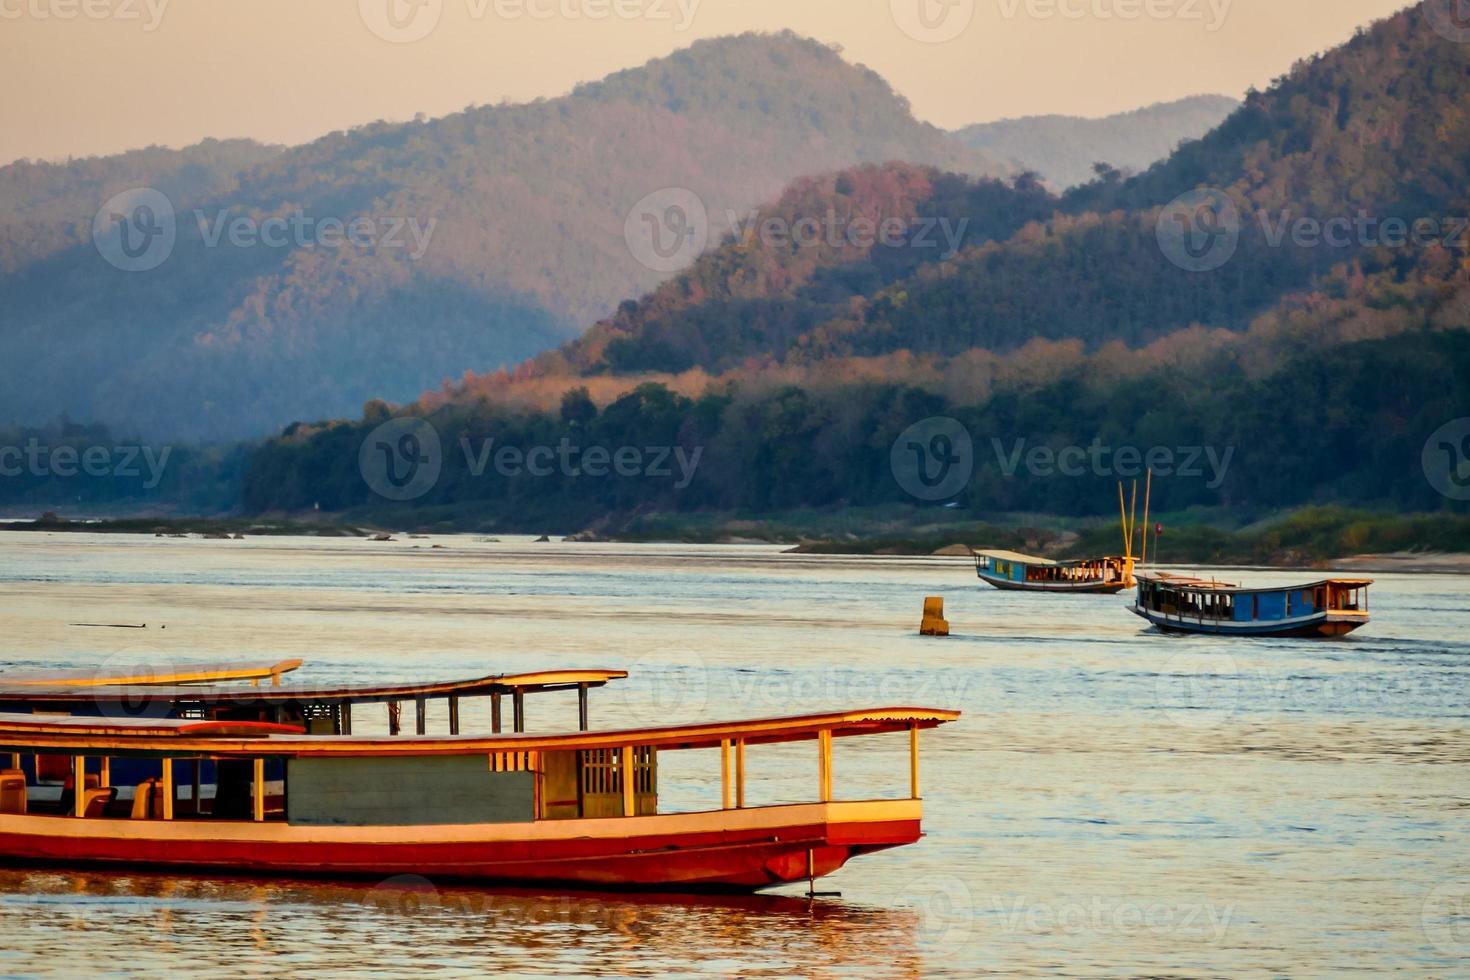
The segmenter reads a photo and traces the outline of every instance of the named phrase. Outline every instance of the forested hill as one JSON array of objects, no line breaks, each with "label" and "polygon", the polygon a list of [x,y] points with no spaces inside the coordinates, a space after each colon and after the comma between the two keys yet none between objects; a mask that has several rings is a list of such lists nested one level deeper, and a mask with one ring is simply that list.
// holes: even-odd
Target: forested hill
[{"label": "forested hill", "polygon": [[[852,303],[978,243],[1007,239],[1027,223],[1049,217],[1057,202],[1032,178],[1022,178],[1013,185],[994,179],[975,180],[912,164],[872,165],[797,181],[778,201],[742,216],[743,224],[723,247],[710,252],[641,301],[625,303],[616,314],[561,351],[539,356],[528,369],[539,374],[592,374],[651,371],[680,372],[696,366],[716,372],[738,367],[750,356],[785,350],[823,323],[846,314]],[[894,235],[882,234],[887,222]]]},{"label": "forested hill", "polygon": [[117,190],[151,185],[182,207],[235,191],[242,173],[279,155],[285,148],[243,140],[208,140],[182,151],[154,146],[109,157],[95,157],[58,163],[20,161],[0,168],[0,276],[11,277],[22,269],[87,240],[97,208]]},{"label": "forested hill", "polygon": [[1052,188],[1065,189],[1091,181],[1096,163],[1105,163],[1123,172],[1138,172],[1165,158],[1184,141],[1200,138],[1224,120],[1241,103],[1236,99],[1219,95],[1199,95],[1100,118],[1055,115],[1023,117],[975,125],[958,131],[956,135],[966,144],[999,160],[1011,163],[1018,171],[1035,170]]},{"label": "forested hill", "polygon": [[[830,358],[908,353],[953,356],[978,348],[1002,354],[1038,339],[1141,345],[1192,325],[1240,330],[1300,295],[1349,296],[1365,278],[1384,278],[1420,290],[1429,282],[1454,283],[1466,246],[1454,220],[1470,210],[1470,46],[1451,42],[1427,25],[1422,10],[1412,9],[1364,31],[1345,47],[1302,63],[1267,92],[1256,93],[1218,128],[1134,179],[1111,172],[1057,200],[1040,196],[1034,180],[1022,179],[1008,193],[993,182],[940,181],[895,169],[889,177],[909,181],[905,206],[923,221],[966,231],[960,251],[902,244],[903,258],[817,246],[790,256],[783,240],[734,240],[648,297],[624,307],[556,358],[540,358],[527,372],[590,375],[688,370],[722,371],[744,362],[811,363]],[[866,205],[841,189],[870,182],[858,173],[802,183],[768,211],[791,226],[803,220],[844,224]],[[1187,246],[1219,244],[1217,267],[1203,268],[1187,254]],[[1417,220],[1436,227],[1440,236],[1402,236]],[[1164,213],[1163,205],[1204,188],[1218,195],[1185,200]],[[1214,199],[1228,228],[1209,225]],[[794,277],[784,273],[794,267],[821,272]],[[931,185],[946,189],[931,199]]]},{"label": "forested hill", "polygon": [[[503,373],[477,377],[398,409],[377,403],[360,422],[297,427],[256,454],[247,469],[245,502],[253,510],[384,508],[353,464],[367,436],[394,414],[422,417],[446,446],[675,446],[704,460],[690,481],[494,478],[447,449],[438,482],[404,507],[420,518],[514,528],[529,520],[566,527],[664,510],[757,513],[790,508],[915,503],[914,490],[900,483],[890,451],[910,425],[941,415],[961,421],[973,437],[974,474],[952,497],[974,510],[1106,513],[1118,471],[1104,469],[1069,478],[1008,462],[1016,446],[1055,453],[1076,446],[1210,447],[1223,463],[1211,479],[1169,478],[1155,487],[1158,506],[1282,507],[1329,500],[1417,508],[1464,507],[1426,478],[1435,430],[1470,414],[1470,273],[1463,220],[1470,211],[1470,46],[1451,42],[1415,7],[1366,30],[1344,47],[1304,62],[1210,133],[1134,179],[1113,173],[1057,199],[1032,176],[978,181],[915,165],[860,168],[798,182],[715,252],[560,351]],[[896,217],[903,234],[885,244],[827,234]],[[818,233],[795,245],[789,233],[806,224]]]},{"label": "forested hill", "polygon": [[[625,239],[625,222],[641,198],[668,187],[686,188],[705,201],[717,236],[727,212],[741,213],[802,174],[900,157],[976,175],[1004,170],[913,115],[884,81],[823,45],[786,34],[712,40],[549,101],[471,108],[447,118],[365,126],[287,150],[229,142],[52,165],[22,162],[1,168],[0,329],[7,347],[0,422],[43,422],[64,414],[158,437],[230,437],[263,434],[292,420],[349,415],[371,397],[406,398],[470,369],[492,370],[550,348],[664,277],[635,259]],[[163,262],[142,272],[132,259],[109,265],[93,244],[94,217],[114,193],[141,187],[160,191],[176,215],[176,238],[146,235],[160,209],[153,199],[116,201],[106,220],[139,221],[138,243],[161,243]]]}]

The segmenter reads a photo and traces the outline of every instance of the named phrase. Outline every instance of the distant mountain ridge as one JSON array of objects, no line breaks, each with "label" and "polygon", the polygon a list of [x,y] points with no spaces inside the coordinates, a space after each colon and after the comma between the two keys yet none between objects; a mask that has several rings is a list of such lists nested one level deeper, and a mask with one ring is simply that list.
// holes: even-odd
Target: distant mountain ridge
[{"label": "distant mountain ridge", "polygon": [[[169,438],[225,438],[263,434],[293,420],[349,415],[374,396],[403,399],[471,369],[490,370],[554,346],[664,277],[636,260],[625,238],[625,222],[639,199],[666,188],[685,188],[706,203],[717,240],[727,212],[741,213],[803,174],[901,157],[977,175],[1006,170],[912,115],[906,102],[872,71],[851,64],[830,47],[787,33],[704,40],[667,58],[580,87],[566,97],[523,105],[472,108],[438,120],[366,126],[286,150],[231,143],[52,165],[21,162],[0,169],[0,290],[0,329],[11,354],[0,387],[0,422],[43,422],[64,414]],[[177,213],[177,240],[156,270],[132,272],[111,268],[92,245],[93,218],[110,195],[138,186],[161,191]],[[389,228],[424,231],[421,256],[385,240]],[[342,244],[342,230],[364,220],[377,234],[362,245]],[[337,228],[336,244],[314,239]]]},{"label": "distant mountain ridge", "polygon": [[[1315,292],[1333,300],[1363,292],[1365,278],[1403,284],[1431,304],[1434,290],[1458,289],[1454,249],[1387,247],[1353,237],[1339,246],[1272,231],[1364,215],[1408,221],[1470,214],[1470,48],[1448,41],[1427,24],[1421,7],[1379,23],[1329,54],[1307,60],[1267,92],[1257,93],[1213,130],[1132,179],[1112,171],[1059,197],[1037,201],[1034,187],[1018,185],[1006,194],[980,184],[955,187],[930,201],[928,188],[944,185],[933,172],[910,182],[909,212],[957,222],[982,218],[969,199],[982,194],[988,209],[1013,207],[1017,225],[980,221],[955,255],[910,248],[907,268],[887,262],[891,276],[873,274],[870,255],[834,254],[816,282],[748,275],[744,270],[791,264],[777,249],[731,241],[639,302],[631,302],[557,355],[538,358],[528,373],[640,374],[698,369],[718,373],[744,363],[814,364],[826,359],[904,354],[955,357],[977,349],[1003,355],[1040,340],[1142,346],[1195,326],[1243,331],[1262,315],[1282,315]],[[1207,275],[1186,267],[1160,245],[1161,209],[1203,187],[1232,202],[1231,254]],[[848,209],[835,175],[775,208],[795,206],[792,222]],[[811,290],[825,283],[848,283],[852,289],[814,307]],[[741,294],[726,291],[721,281],[737,282]]]},{"label": "distant mountain ridge", "polygon": [[[1470,207],[1470,49],[1433,28],[1422,4],[1366,28],[1344,46],[1302,62],[1208,133],[1132,179],[1110,171],[1058,198],[1029,176],[976,180],[910,164],[855,168],[799,181],[761,210],[781,228],[899,218],[905,235],[887,244],[818,237],[798,248],[782,235],[745,231],[563,348],[505,372],[476,377],[397,409],[379,404],[358,421],[296,427],[252,456],[245,479],[246,509],[384,512],[387,505],[348,464],[371,432],[396,413],[433,425],[443,444],[541,445],[677,446],[704,453],[699,474],[684,490],[647,480],[488,479],[448,452],[443,477],[397,516],[496,529],[547,523],[594,527],[668,511],[755,514],[810,508],[905,505],[949,499],[976,512],[1104,513],[1118,472],[1068,473],[991,457],[988,448],[1022,444],[1050,454],[1078,446],[1211,447],[1233,459],[1210,483],[1177,473],[1154,486],[1158,507],[1280,507],[1327,501],[1428,510],[1465,506],[1448,480],[1437,481],[1425,450],[1470,417],[1470,263],[1463,219]],[[968,443],[975,471],[945,494],[903,469],[894,446],[925,443],[945,421],[949,460]],[[954,250],[922,245],[923,229],[937,221],[963,231]],[[1407,234],[1423,222],[1458,231],[1457,242]]]},{"label": "distant mountain ridge", "polygon": [[1102,162],[1125,172],[1138,172],[1169,156],[1184,140],[1199,139],[1241,106],[1240,100],[1220,95],[1198,95],[1100,118],[1053,115],[1022,117],[974,125],[957,131],[956,136],[967,145],[1022,170],[1034,170],[1051,186],[1060,190],[1088,182],[1094,178],[1094,165]]},{"label": "distant mountain ridge", "polygon": [[232,191],[245,171],[279,156],[286,148],[244,140],[207,140],[183,150],[150,147],[113,156],[50,162],[22,160],[0,168],[0,276],[9,276],[66,248],[88,242],[92,218],[100,204],[117,191],[145,185],[162,192],[181,207]]}]

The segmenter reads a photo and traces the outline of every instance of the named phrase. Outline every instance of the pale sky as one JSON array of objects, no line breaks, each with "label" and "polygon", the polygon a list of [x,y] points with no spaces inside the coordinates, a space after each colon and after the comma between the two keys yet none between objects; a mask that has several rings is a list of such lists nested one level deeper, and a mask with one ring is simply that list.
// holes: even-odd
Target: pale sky
[{"label": "pale sky", "polygon": [[1027,114],[1058,113],[1098,116],[1197,93],[1241,94],[1251,85],[1263,87],[1299,59],[1347,40],[1355,28],[1406,6],[1405,0],[0,0],[0,162],[108,153],[150,144],[183,146],[214,135],[292,144],[373,120],[443,115],[471,105],[562,95],[575,85],[683,48],[696,39],[753,30],[791,30],[845,47],[847,58],[875,69],[912,102],[917,116],[947,128]]}]

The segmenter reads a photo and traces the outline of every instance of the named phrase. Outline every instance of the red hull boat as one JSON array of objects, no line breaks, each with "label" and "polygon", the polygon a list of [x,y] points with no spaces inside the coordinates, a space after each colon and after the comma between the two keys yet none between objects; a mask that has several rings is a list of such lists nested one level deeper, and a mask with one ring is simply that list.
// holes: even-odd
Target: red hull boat
[{"label": "red hull boat", "polygon": [[[285,693],[271,687],[257,710],[244,699],[193,691],[186,702],[206,718],[137,718],[0,714],[0,756],[10,767],[0,771],[0,858],[9,862],[280,876],[375,877],[418,875],[440,880],[668,891],[750,891],[827,876],[856,856],[914,843],[920,839],[919,732],[958,719],[957,711],[892,708],[727,723],[549,734],[355,736],[343,733],[342,715],[319,736],[294,723]],[[832,788],[832,739],[885,734],[908,734],[911,770],[904,799],[837,801]],[[746,806],[746,748],[801,740],[816,744],[815,801],[790,805]],[[689,813],[660,813],[658,778],[659,753],[698,749],[718,752],[722,788],[721,809]],[[329,696],[372,703],[372,692],[341,689]],[[467,688],[451,685],[426,696],[465,697]],[[284,724],[242,718],[253,709]],[[114,694],[103,686],[96,694],[107,705]]]}]

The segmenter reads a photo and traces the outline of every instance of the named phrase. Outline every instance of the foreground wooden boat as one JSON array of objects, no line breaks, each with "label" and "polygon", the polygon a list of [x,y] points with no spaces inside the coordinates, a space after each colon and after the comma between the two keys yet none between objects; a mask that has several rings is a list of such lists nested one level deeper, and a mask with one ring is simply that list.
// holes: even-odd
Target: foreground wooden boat
[{"label": "foreground wooden boat", "polygon": [[1288,587],[1250,589],[1211,580],[1158,574],[1140,576],[1136,601],[1130,610],[1165,632],[1261,637],[1339,638],[1369,623],[1368,590],[1373,583],[1371,579],[1341,578]]},{"label": "foreground wooden boat", "polygon": [[[385,737],[305,734],[303,727],[254,721],[0,715],[0,757],[10,764],[0,775],[0,860],[84,867],[134,867],[238,874],[385,877],[410,873],[440,879],[624,889],[750,891],[829,875],[855,856],[918,841],[920,833],[919,732],[958,719],[958,712],[910,708],[887,708],[742,722],[539,735]],[[910,752],[908,792],[903,799],[839,801],[833,795],[832,745],[835,738],[907,732]],[[751,807],[746,800],[747,747],[806,741],[816,745],[813,802]],[[691,813],[660,813],[658,761],[662,752],[699,749],[720,753],[721,808]],[[218,793],[203,806],[181,807],[179,774],[205,759],[217,773]],[[51,803],[32,802],[41,760],[65,761],[73,792]],[[114,784],[120,757],[152,767],[152,774],[129,787]],[[273,801],[269,787],[279,782],[280,798]]]},{"label": "foreground wooden boat", "polygon": [[1001,590],[1016,591],[1093,594],[1117,594],[1133,585],[1134,559],[1109,557],[1065,562],[1058,562],[1008,551],[978,551],[973,553],[979,579]]}]

